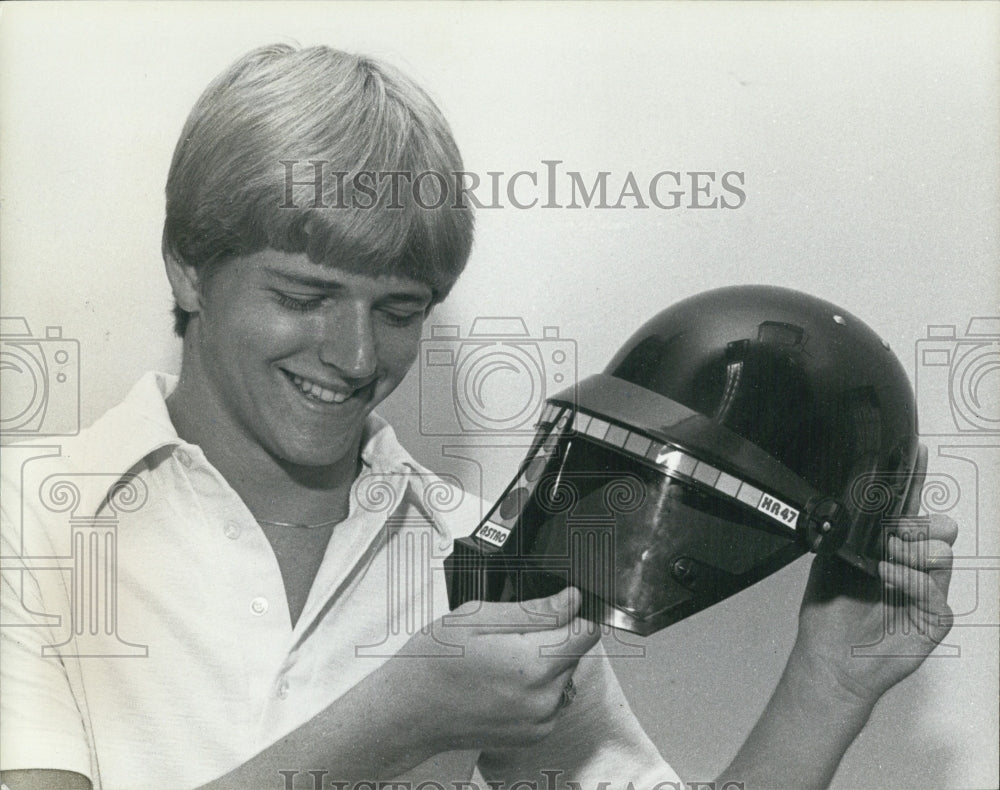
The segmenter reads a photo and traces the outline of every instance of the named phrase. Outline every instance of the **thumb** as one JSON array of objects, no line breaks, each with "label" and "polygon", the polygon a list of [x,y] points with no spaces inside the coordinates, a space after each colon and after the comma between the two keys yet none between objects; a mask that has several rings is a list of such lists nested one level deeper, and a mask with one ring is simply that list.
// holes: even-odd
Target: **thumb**
[{"label": "thumb", "polygon": [[556,594],[546,597],[522,602],[522,606],[525,610],[542,615],[556,616],[551,628],[561,628],[571,621],[580,609],[582,598],[580,591],[576,587],[568,586]]},{"label": "thumb", "polygon": [[547,597],[518,602],[498,602],[469,601],[444,617],[448,625],[468,627],[479,633],[514,632],[528,632],[561,628],[571,621],[580,607],[581,597],[579,590],[569,586],[558,593]]}]

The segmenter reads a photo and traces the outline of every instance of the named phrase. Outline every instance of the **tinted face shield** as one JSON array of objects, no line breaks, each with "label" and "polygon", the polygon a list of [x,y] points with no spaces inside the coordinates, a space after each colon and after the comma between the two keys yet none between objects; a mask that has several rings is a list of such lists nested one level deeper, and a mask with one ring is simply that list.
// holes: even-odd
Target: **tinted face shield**
[{"label": "tinted face shield", "polygon": [[597,419],[568,408],[549,411],[554,423],[544,425],[519,474],[471,538],[458,541],[451,560],[453,605],[471,598],[491,600],[525,600],[550,595],[571,584],[583,591],[583,617],[647,635],[750,585],[804,553],[793,531],[759,514],[748,514],[738,501],[716,494],[697,478],[697,461],[674,449],[672,472],[647,460],[647,453],[659,454],[665,446],[632,434],[627,451],[616,434],[601,441],[574,427]]}]

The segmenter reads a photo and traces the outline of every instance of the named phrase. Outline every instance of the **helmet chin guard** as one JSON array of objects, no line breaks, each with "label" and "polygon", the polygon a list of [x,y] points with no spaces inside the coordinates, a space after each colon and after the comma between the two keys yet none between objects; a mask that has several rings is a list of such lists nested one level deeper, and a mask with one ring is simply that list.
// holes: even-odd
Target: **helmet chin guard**
[{"label": "helmet chin guard", "polygon": [[759,581],[808,551],[831,554],[874,576],[883,553],[883,521],[916,512],[927,452],[918,444],[913,390],[896,357],[868,326],[836,306],[794,290],[762,286],[737,286],[696,295],[660,313],[629,339],[604,372],[548,399],[534,443],[509,487],[470,537],[458,540],[446,564],[451,607],[472,599],[502,601],[525,600],[551,594],[572,583],[584,593],[583,614],[593,620],[642,634],[659,630]]}]

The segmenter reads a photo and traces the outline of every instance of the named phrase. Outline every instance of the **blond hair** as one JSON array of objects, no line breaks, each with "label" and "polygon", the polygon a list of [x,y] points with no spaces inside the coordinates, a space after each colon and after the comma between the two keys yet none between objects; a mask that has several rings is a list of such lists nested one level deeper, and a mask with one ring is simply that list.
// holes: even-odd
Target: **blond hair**
[{"label": "blond hair", "polygon": [[[298,48],[272,44],[249,52],[211,83],[191,111],[174,152],[166,188],[166,218],[163,235],[164,254],[200,269],[268,248],[291,253],[305,252],[313,262],[373,276],[402,275],[430,285],[435,303],[444,299],[466,264],[473,240],[473,212],[463,201],[441,199],[462,170],[462,160],[446,120],[428,94],[398,70],[374,60],[325,47]],[[175,305],[175,331],[183,336],[190,315]],[[378,175],[408,173],[408,189],[393,189],[393,179]],[[375,189],[358,189],[374,181]],[[359,180],[358,174],[376,176]]]}]

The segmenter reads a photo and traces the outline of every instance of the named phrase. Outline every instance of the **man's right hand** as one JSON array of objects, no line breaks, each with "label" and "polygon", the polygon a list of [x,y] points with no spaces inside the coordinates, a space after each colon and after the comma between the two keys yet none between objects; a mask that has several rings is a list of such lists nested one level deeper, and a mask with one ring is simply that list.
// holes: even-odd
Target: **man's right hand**
[{"label": "man's right hand", "polygon": [[[515,603],[469,602],[434,623],[430,634],[418,633],[401,653],[410,655],[393,657],[383,668],[392,678],[382,676],[408,722],[420,732],[434,752],[461,749],[517,747],[534,743],[552,732],[563,698],[563,692],[579,661],[599,640],[600,626],[576,617],[582,597],[577,589],[569,588],[547,598]],[[435,639],[461,648],[461,654],[412,657],[421,648],[420,641]]]}]

